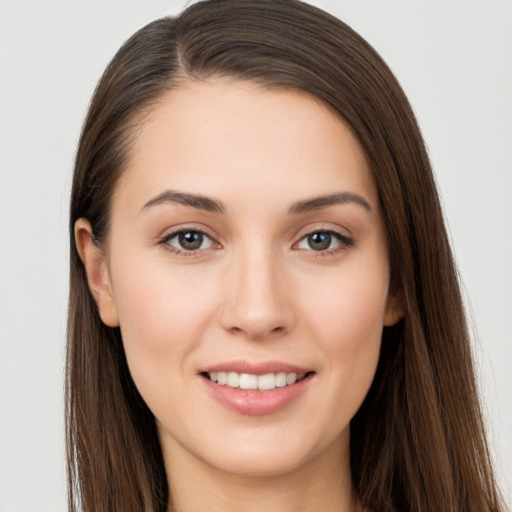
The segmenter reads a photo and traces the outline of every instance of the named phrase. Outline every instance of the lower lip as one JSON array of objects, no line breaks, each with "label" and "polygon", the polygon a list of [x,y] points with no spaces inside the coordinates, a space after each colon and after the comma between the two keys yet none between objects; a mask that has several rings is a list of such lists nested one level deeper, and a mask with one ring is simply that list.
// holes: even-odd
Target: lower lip
[{"label": "lower lip", "polygon": [[203,376],[202,377],[209,392],[217,401],[242,414],[249,415],[262,415],[275,413],[283,409],[302,394],[306,390],[312,379],[313,374],[308,374],[301,380],[293,384],[271,390],[262,391],[252,390],[243,390],[239,388],[233,388],[226,385],[220,385]]}]

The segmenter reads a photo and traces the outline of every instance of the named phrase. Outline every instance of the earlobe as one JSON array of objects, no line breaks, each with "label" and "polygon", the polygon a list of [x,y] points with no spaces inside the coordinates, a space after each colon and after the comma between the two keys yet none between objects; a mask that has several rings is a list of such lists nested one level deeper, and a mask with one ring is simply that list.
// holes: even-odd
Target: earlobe
[{"label": "earlobe", "polygon": [[405,313],[405,308],[402,293],[398,292],[389,295],[387,300],[385,313],[384,318],[384,326],[389,327],[394,325],[400,321],[404,317]]},{"label": "earlobe", "polygon": [[74,229],[76,247],[81,260],[85,268],[89,287],[98,307],[99,312],[101,319],[107,326],[114,327],[119,326],[117,309],[112,289],[106,255],[102,249],[98,246],[93,237],[93,232],[90,224],[85,218],[81,218],[76,221]]}]

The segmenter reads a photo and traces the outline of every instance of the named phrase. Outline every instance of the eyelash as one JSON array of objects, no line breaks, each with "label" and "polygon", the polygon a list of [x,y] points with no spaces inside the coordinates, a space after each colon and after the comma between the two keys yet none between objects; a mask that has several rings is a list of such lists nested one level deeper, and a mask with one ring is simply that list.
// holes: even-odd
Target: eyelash
[{"label": "eyelash", "polygon": [[[354,246],[355,242],[353,238],[344,235],[334,230],[326,229],[317,229],[306,233],[292,246],[298,250],[305,250],[311,252],[314,257],[322,257],[331,256]],[[220,246],[220,243],[212,236],[203,230],[195,228],[184,228],[164,235],[159,239],[158,244],[164,246],[165,249],[177,255],[187,257],[197,257],[204,251],[210,249],[211,247],[204,249],[194,249],[190,250],[177,248],[169,243],[172,239],[190,233],[198,234],[210,240],[212,245]],[[332,249],[328,249],[316,251],[313,249],[298,249],[297,246],[309,237],[318,234],[326,234],[338,241],[338,245]]]},{"label": "eyelash", "polygon": [[172,239],[189,233],[193,233],[198,234],[211,241],[212,245],[221,246],[215,239],[215,238],[202,229],[192,228],[183,228],[164,235],[159,239],[158,244],[164,246],[165,249],[179,256],[194,257],[201,255],[202,251],[210,249],[200,249],[192,250],[180,249],[174,246],[169,243]]},{"label": "eyelash", "polygon": [[314,235],[325,234],[330,236],[338,242],[337,246],[331,249],[328,249],[316,251],[313,249],[298,249],[301,250],[308,250],[312,253],[314,257],[326,257],[335,255],[354,246],[355,242],[353,238],[349,237],[331,229],[317,229],[304,234],[294,246],[294,247],[298,246],[301,242]]}]

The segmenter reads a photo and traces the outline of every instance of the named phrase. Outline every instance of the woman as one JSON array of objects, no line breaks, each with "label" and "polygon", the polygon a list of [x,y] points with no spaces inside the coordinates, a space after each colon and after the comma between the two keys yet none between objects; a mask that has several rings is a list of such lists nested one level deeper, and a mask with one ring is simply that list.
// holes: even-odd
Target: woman
[{"label": "woman", "polygon": [[68,359],[68,445],[71,509],[102,510],[338,510],[399,511],[500,510],[483,431],[460,292],[430,165],[414,116],[395,78],[374,50],[345,24],[313,7],[293,0],[216,0],[192,5],[177,18],[156,21],[143,28],[123,46],[105,72],[93,97],[77,154],[71,204],[71,278]]}]

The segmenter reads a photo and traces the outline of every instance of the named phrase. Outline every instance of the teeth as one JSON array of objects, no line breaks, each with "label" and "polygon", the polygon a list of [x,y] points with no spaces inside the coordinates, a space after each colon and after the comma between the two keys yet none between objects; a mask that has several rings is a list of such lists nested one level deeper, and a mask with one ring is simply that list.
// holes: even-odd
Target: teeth
[{"label": "teeth", "polygon": [[246,374],[246,373],[241,374],[234,372],[212,372],[207,374],[211,381],[215,382],[220,385],[226,385],[230,387],[248,390],[258,390],[262,391],[269,390],[294,384],[296,382],[301,380],[305,377],[305,373],[300,374],[280,372],[276,374],[272,373],[261,375]]},{"label": "teeth", "polygon": [[261,390],[270,390],[275,388],[276,386],[276,377],[275,375],[271,373],[271,374],[262,375],[258,377],[258,389]]},{"label": "teeth", "polygon": [[276,387],[282,387],[286,386],[287,373],[281,372],[276,375]]},{"label": "teeth", "polygon": [[296,382],[297,378],[297,374],[295,373],[291,373],[286,376],[286,384],[289,385],[290,385]]},{"label": "teeth", "polygon": [[233,372],[229,372],[227,375],[227,386],[232,387],[238,387],[240,383],[240,378],[241,376],[237,373]]},{"label": "teeth", "polygon": [[239,383],[240,389],[258,389],[258,376],[249,374],[240,374],[240,378]]}]

